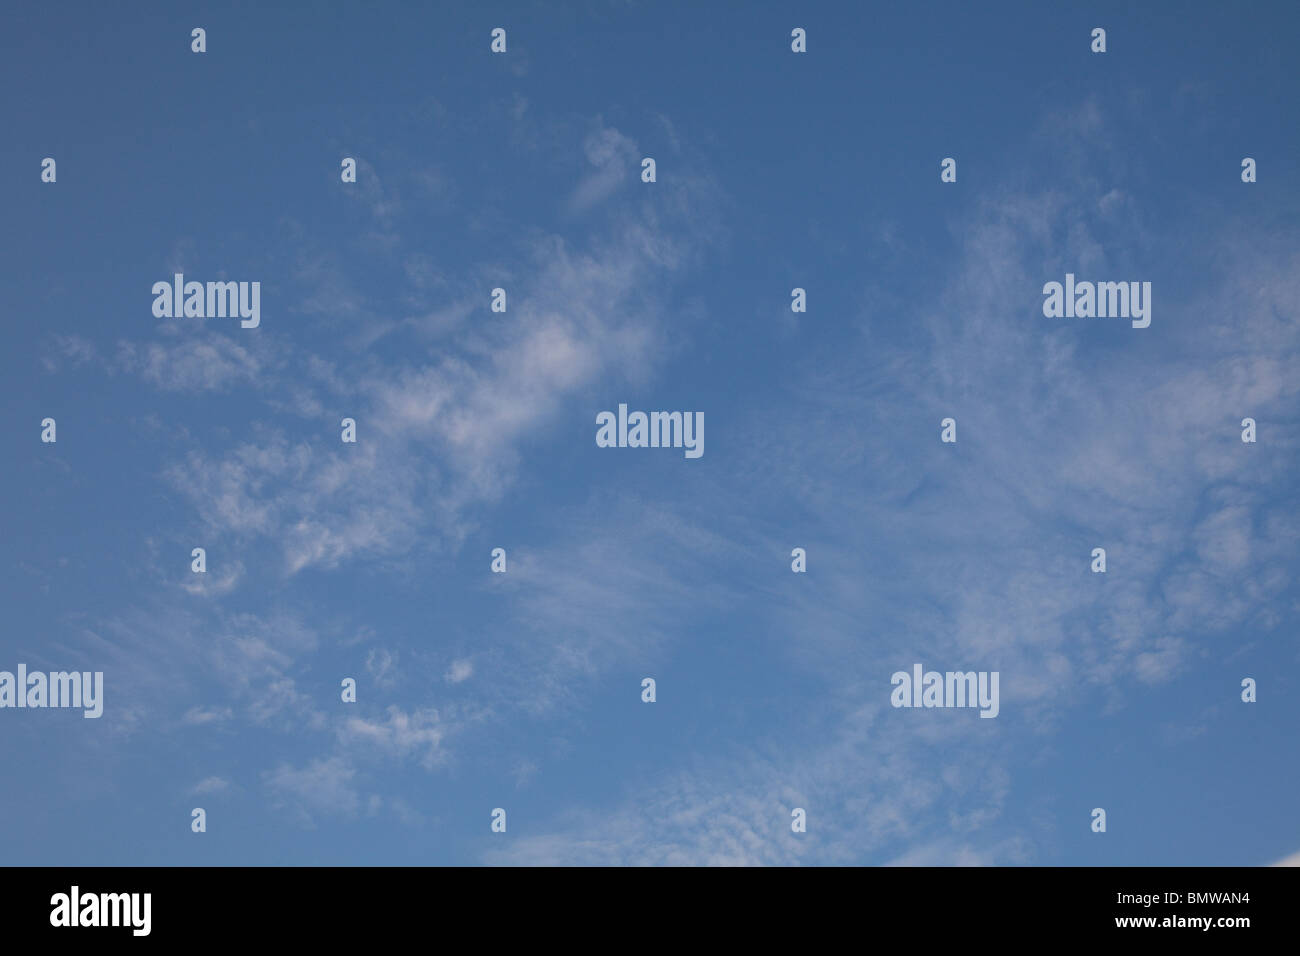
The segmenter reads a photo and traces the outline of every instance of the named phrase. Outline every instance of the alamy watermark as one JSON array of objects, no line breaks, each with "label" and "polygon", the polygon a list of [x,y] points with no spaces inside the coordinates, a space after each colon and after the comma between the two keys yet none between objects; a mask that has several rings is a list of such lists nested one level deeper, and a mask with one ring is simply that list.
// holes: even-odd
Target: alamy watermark
[{"label": "alamy watermark", "polygon": [[912,672],[900,671],[894,673],[890,679],[894,689],[891,694],[892,707],[980,707],[980,718],[996,718],[999,712],[999,672],[924,672],[922,663],[914,663]]},{"label": "alamy watermark", "polygon": [[151,893],[82,893],[77,885],[72,885],[69,893],[54,894],[50,900],[51,906],[50,925],[56,927],[130,927],[136,937],[148,936],[151,931]]},{"label": "alamy watermark", "polygon": [[248,329],[257,328],[260,323],[260,281],[214,282],[185,281],[183,273],[175,273],[172,284],[162,280],[153,284],[152,293],[155,297],[152,314],[158,318],[210,318],[241,317],[241,327]]},{"label": "alamy watermark", "polygon": [[1066,273],[1064,284],[1050,280],[1043,287],[1043,314],[1050,318],[1106,318],[1110,317],[1131,318],[1132,328],[1148,328],[1151,322],[1151,282],[1076,282],[1074,273]]},{"label": "alamy watermark", "polygon": [[638,448],[643,447],[659,448],[663,447],[684,448],[686,459],[700,458],[704,452],[704,412],[651,412],[633,411],[629,415],[626,404],[620,403],[617,416],[611,411],[602,411],[595,416],[597,425],[596,442],[598,447]]},{"label": "alamy watermark", "polygon": [[26,665],[19,663],[16,673],[0,670],[0,708],[84,708],[84,718],[99,718],[103,711],[103,672],[28,672]]}]

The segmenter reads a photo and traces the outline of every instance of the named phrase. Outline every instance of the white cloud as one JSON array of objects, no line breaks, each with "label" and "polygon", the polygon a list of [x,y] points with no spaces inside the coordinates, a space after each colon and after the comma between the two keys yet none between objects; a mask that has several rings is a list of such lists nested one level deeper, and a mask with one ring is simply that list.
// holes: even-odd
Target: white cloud
[{"label": "white cloud", "polygon": [[613,128],[601,126],[589,134],[584,144],[584,152],[588,162],[593,168],[584,177],[569,199],[568,208],[573,213],[584,212],[608,198],[621,186],[640,182],[639,156],[636,143]]},{"label": "white cloud", "polygon": [[396,683],[399,675],[396,655],[383,648],[373,648],[368,652],[365,664],[367,671],[377,686],[390,687]]},{"label": "white cloud", "polygon": [[460,683],[468,679],[473,673],[473,662],[468,659],[459,659],[453,661],[445,676],[445,680],[450,683]]},{"label": "white cloud", "polygon": [[276,802],[292,811],[309,826],[316,816],[351,816],[357,814],[362,801],[352,782],[356,772],[343,758],[335,756],[313,760],[299,769],[285,762],[263,774],[263,780]]},{"label": "white cloud", "polygon": [[114,366],[121,369],[141,374],[144,379],[165,391],[218,391],[238,384],[256,382],[266,371],[263,359],[230,335],[217,332],[204,332],[188,335],[178,340],[137,344],[125,341],[120,342]]},{"label": "white cloud", "polygon": [[435,708],[427,708],[408,713],[393,704],[387,710],[387,720],[378,721],[357,717],[349,717],[339,730],[339,739],[344,745],[372,748],[396,757],[413,756],[428,770],[445,761],[443,741],[448,732],[447,726]]},{"label": "white cloud", "polygon": [[195,706],[185,713],[182,719],[184,723],[191,725],[201,725],[229,720],[233,714],[229,707],[201,707]]},{"label": "white cloud", "polygon": [[194,795],[202,795],[222,792],[230,788],[230,782],[220,777],[212,776],[202,780],[193,787],[190,792]]},{"label": "white cloud", "polygon": [[219,596],[232,592],[243,576],[245,566],[238,559],[222,563],[203,573],[188,572],[182,580],[182,587],[190,593],[196,595]]}]

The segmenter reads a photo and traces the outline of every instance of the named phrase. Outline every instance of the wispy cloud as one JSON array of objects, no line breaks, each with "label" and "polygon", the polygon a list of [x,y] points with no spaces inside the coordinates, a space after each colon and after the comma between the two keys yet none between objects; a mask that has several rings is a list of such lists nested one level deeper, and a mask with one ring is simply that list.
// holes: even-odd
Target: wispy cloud
[{"label": "wispy cloud", "polygon": [[304,825],[312,826],[318,816],[355,816],[361,807],[361,798],[352,781],[356,773],[340,756],[313,760],[299,768],[285,762],[263,774],[263,781],[274,802],[295,815]]}]

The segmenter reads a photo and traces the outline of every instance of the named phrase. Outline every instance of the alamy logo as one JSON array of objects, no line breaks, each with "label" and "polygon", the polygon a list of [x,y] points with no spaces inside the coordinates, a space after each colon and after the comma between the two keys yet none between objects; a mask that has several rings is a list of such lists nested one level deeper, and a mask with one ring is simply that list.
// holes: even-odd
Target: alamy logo
[{"label": "alamy logo", "polygon": [[1132,318],[1132,328],[1147,328],[1151,321],[1151,282],[1075,282],[1074,273],[1066,273],[1064,286],[1054,280],[1043,285],[1043,293],[1046,297],[1043,306],[1043,314],[1050,318],[1105,318],[1109,317]]},{"label": "alamy logo", "polygon": [[172,284],[162,281],[154,283],[151,293],[156,297],[153,306],[153,316],[160,318],[211,318],[240,317],[242,328],[257,328],[260,323],[260,281],[212,282],[184,281],[183,273],[176,273]]},{"label": "alamy logo", "polygon": [[596,436],[597,447],[650,447],[655,448],[664,447],[685,448],[685,458],[700,458],[704,452],[704,421],[702,412],[652,412],[648,414],[640,411],[628,413],[626,404],[619,404],[617,420],[613,412],[603,411],[597,414],[596,422],[599,427]]},{"label": "alamy logo", "polygon": [[890,679],[894,689],[891,694],[892,707],[980,707],[980,718],[995,718],[999,712],[999,672],[923,672],[922,663],[915,663],[911,674],[904,671],[895,672]]},{"label": "alamy logo", "polygon": [[151,931],[151,893],[89,893],[82,896],[77,885],[73,885],[69,893],[54,894],[50,900],[51,905],[50,924],[55,927],[131,927],[135,936],[148,936]]},{"label": "alamy logo", "polygon": [[17,674],[0,670],[0,708],[12,707],[23,708],[84,708],[84,718],[100,718],[103,710],[103,672],[52,672],[48,674],[40,672],[27,673],[26,664],[18,664]]}]

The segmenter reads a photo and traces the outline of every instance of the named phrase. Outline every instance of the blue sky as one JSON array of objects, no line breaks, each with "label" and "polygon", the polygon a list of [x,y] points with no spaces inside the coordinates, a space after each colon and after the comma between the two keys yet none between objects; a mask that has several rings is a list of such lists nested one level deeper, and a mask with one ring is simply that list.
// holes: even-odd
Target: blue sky
[{"label": "blue sky", "polygon": [[[6,327],[3,398],[8,446],[0,669],[104,671],[105,713],[0,709],[2,861],[23,864],[1267,864],[1299,853],[1297,723],[1300,216],[1295,5],[1142,4],[582,4],[368,4],[350,11],[270,4],[8,7],[5,16]],[[933,669],[1000,672],[1001,713],[890,707],[891,674],[918,661]],[[151,286],[180,271],[189,279],[261,281],[261,324],[153,317]],[[1045,318],[1041,286],[1065,276],[1152,283],[1152,322]],[[706,452],[596,447],[595,414],[618,407],[704,412]],[[940,443],[940,419],[958,420],[957,444]],[[1107,548],[1107,574],[1089,572],[1092,548]],[[190,572],[191,548],[207,549],[207,574]],[[341,418],[356,418],[358,443],[340,442]],[[958,182],[939,182],[943,157],[958,160]],[[1242,677],[1258,680],[1258,703],[1240,701]],[[489,311],[492,288],[507,289],[508,312]],[[791,833],[791,808],[807,809],[807,833]],[[507,53],[489,52],[492,28],[507,30]],[[191,28],[207,30],[207,53],[190,52]],[[207,833],[190,832],[191,808],[207,810]],[[791,573],[793,547],[807,549],[808,573]],[[807,30],[807,54],[790,52],[792,28]],[[1258,183],[1240,181],[1244,156],[1258,161]],[[357,703],[340,701],[342,678],[358,680]],[[807,289],[807,313],[790,311],[792,288]],[[1107,809],[1107,833],[1090,831],[1092,808]],[[490,832],[494,807],[508,810],[507,833]],[[339,181],[346,156],[357,158],[358,182]],[[640,182],[644,156],[656,158],[657,183]],[[641,678],[656,678],[657,702],[641,702]],[[1257,443],[1239,440],[1245,416],[1258,421]],[[39,441],[44,417],[57,420],[57,443]],[[494,547],[508,553],[506,574],[489,571]],[[1107,53],[1089,51],[1096,26],[1107,29]]]}]

